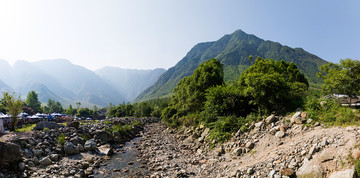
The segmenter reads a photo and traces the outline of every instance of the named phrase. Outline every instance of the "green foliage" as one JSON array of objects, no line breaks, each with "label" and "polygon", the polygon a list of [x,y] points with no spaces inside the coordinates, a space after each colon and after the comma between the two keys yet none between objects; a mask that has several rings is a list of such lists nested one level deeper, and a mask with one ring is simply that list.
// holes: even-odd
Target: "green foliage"
[{"label": "green foliage", "polygon": [[274,111],[280,113],[295,109],[302,106],[303,102],[303,97],[309,85],[307,80],[303,74],[302,75],[295,64],[282,61],[276,61],[269,59],[257,58],[254,65],[253,65],[244,72],[240,77],[237,85],[244,90],[244,95],[250,97],[251,99],[250,103],[256,105],[259,111],[265,114],[268,114]]},{"label": "green foliage", "polygon": [[134,115],[137,117],[145,117],[150,116],[153,109],[152,108],[147,102],[143,102],[139,103],[136,103],[134,109]]},{"label": "green foliage", "polygon": [[11,124],[12,128],[9,128],[13,131],[15,131],[17,127],[18,119],[18,114],[20,114],[22,110],[21,111],[22,104],[21,100],[19,98],[17,99],[12,95],[7,92],[4,92],[3,94],[3,98],[5,105],[6,109],[11,116]]},{"label": "green foliage", "polygon": [[202,110],[205,100],[205,91],[211,87],[218,85],[224,84],[223,75],[223,70],[222,65],[217,59],[211,59],[201,64],[194,72],[192,76],[186,77],[179,82],[177,86],[174,90],[171,98],[170,105],[175,108],[179,111],[188,112],[186,113],[198,112]]},{"label": "green foliage", "polygon": [[26,99],[25,102],[28,107],[32,108],[33,112],[36,113],[42,112],[41,108],[41,104],[38,99],[38,94],[34,91],[30,91],[28,94]]},{"label": "green foliage", "polygon": [[124,125],[125,124],[120,123],[112,126],[112,130],[113,132],[116,131],[120,133],[120,135],[127,135],[134,127],[139,126],[142,124],[138,121],[136,119],[133,123]]},{"label": "green foliage", "polygon": [[22,128],[17,129],[16,131],[19,132],[31,132],[36,125],[37,124],[29,124],[27,125],[23,125]]},{"label": "green foliage", "polygon": [[324,79],[323,92],[326,94],[345,94],[350,97],[354,97],[359,95],[360,89],[360,61],[348,59],[344,60],[342,59],[339,64],[332,64],[334,63],[325,64],[320,68],[323,73],[318,75]]},{"label": "green foliage", "polygon": [[77,110],[73,108],[71,104],[70,104],[68,108],[67,108],[65,112],[66,112],[67,115],[72,116],[76,114],[77,112]]},{"label": "green foliage", "polygon": [[355,170],[358,177],[360,176],[360,160],[356,159],[358,160],[355,160]]},{"label": "green foliage", "polygon": [[93,118],[95,111],[92,110],[88,108],[81,108],[77,110],[77,112],[76,116],[82,118]]},{"label": "green foliage", "polygon": [[49,132],[50,130],[50,129],[46,127],[44,128],[43,129],[44,132]]},{"label": "green foliage", "polygon": [[65,136],[62,132],[58,137],[57,139],[57,143],[58,145],[63,146],[65,144],[66,140],[65,141]]},{"label": "green foliage", "polygon": [[251,112],[255,108],[249,104],[250,98],[245,96],[240,88],[233,85],[221,85],[210,88],[206,94],[206,100],[204,110],[202,113],[203,117],[203,121],[207,123],[215,121],[217,117],[222,116],[245,116]]},{"label": "green foliage", "polygon": [[56,103],[54,100],[48,99],[48,101],[47,105],[43,107],[43,112],[48,113],[62,113],[63,109],[63,107],[62,107],[60,102],[57,101]]}]

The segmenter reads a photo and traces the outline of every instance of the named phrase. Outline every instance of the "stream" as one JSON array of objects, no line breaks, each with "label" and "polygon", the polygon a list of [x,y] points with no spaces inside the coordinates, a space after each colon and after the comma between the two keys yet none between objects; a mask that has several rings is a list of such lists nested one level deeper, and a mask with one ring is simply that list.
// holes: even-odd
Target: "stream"
[{"label": "stream", "polygon": [[150,173],[147,168],[147,165],[141,161],[138,157],[139,153],[136,146],[139,142],[141,138],[142,137],[137,137],[126,143],[121,152],[115,154],[107,161],[107,165],[101,167],[95,172],[94,176],[95,178],[110,177],[144,177],[144,175],[150,175]]}]

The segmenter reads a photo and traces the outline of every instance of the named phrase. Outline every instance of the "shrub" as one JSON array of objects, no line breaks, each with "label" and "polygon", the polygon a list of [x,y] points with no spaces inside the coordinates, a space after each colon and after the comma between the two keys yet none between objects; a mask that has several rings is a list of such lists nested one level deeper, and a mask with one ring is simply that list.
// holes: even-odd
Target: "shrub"
[{"label": "shrub", "polygon": [[58,135],[57,142],[60,146],[63,146],[65,144],[66,140],[65,141],[65,136],[62,132],[59,137]]}]

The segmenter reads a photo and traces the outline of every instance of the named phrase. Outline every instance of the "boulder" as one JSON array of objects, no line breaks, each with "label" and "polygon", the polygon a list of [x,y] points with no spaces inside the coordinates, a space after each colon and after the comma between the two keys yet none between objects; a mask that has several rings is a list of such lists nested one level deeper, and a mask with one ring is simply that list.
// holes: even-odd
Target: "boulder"
[{"label": "boulder", "polygon": [[355,171],[352,167],[352,169],[348,169],[334,172],[328,177],[330,178],[354,178],[355,176]]},{"label": "boulder", "polygon": [[257,128],[261,128],[262,127],[264,123],[262,122],[257,122],[259,123],[255,123],[255,127]]},{"label": "boulder", "polygon": [[52,164],[52,162],[50,158],[49,157],[45,157],[39,161],[40,164],[44,166],[47,166]]},{"label": "boulder", "polygon": [[0,142],[0,163],[11,163],[16,162],[20,160],[21,160],[21,147],[18,145],[13,143],[7,142]]},{"label": "boulder", "polygon": [[301,117],[301,112],[299,111],[297,112],[292,116],[290,120],[292,124],[293,123],[294,123],[296,118]]},{"label": "boulder", "polygon": [[307,119],[306,118],[308,114],[305,112],[301,112],[301,116],[300,114],[301,118]]},{"label": "boulder", "polygon": [[326,161],[334,159],[334,157],[333,153],[331,153],[326,150],[325,150],[321,153],[320,157],[320,161],[322,162],[326,162]]},{"label": "boulder", "polygon": [[109,144],[105,144],[107,145],[103,145],[99,147],[98,148],[98,149],[100,153],[101,154],[108,155],[106,156],[110,156],[115,153],[114,152],[114,151]]},{"label": "boulder", "polygon": [[71,142],[66,142],[64,145],[64,150],[65,154],[69,155],[78,154],[79,152],[79,150],[77,146],[76,146]]},{"label": "boulder", "polygon": [[268,116],[265,120],[266,123],[269,124],[275,121],[276,119],[275,115],[272,115]]},{"label": "boulder", "polygon": [[315,178],[313,177],[319,178],[323,178],[324,176],[323,171],[319,164],[313,161],[314,160],[310,161],[306,158],[305,159],[303,165],[300,167],[296,173],[297,178]]},{"label": "boulder", "polygon": [[283,138],[285,136],[285,132],[281,131],[279,131],[275,133],[275,137],[279,138]]},{"label": "boulder", "polygon": [[301,117],[296,117],[295,119],[294,117],[294,122],[297,124],[302,124],[305,120]]},{"label": "boulder", "polygon": [[76,136],[72,138],[71,137],[70,142],[71,142],[75,145],[82,144],[86,143],[85,142],[81,137],[77,136]]},{"label": "boulder", "polygon": [[272,128],[271,128],[269,132],[270,134],[275,135],[277,131],[281,130],[280,129],[280,126],[276,126]]},{"label": "boulder", "polygon": [[84,147],[86,151],[95,151],[96,149],[96,140],[94,139],[90,139],[91,140],[87,140],[85,143]]},{"label": "boulder", "polygon": [[36,156],[41,156],[43,152],[43,151],[40,147],[40,149],[33,148],[35,149],[32,149],[32,153]]},{"label": "boulder", "polygon": [[232,154],[236,156],[240,156],[242,153],[242,149],[243,148],[239,147],[235,149],[234,149],[232,153]]},{"label": "boulder", "polygon": [[79,129],[80,123],[79,121],[71,121],[73,122],[68,122],[67,125],[69,127],[73,127],[77,129],[78,127]]},{"label": "boulder", "polygon": [[65,127],[62,125],[60,125],[55,122],[51,121],[44,121],[39,123],[32,129],[35,130],[43,130],[45,128],[53,129],[61,127]]},{"label": "boulder", "polygon": [[250,149],[254,148],[255,144],[252,142],[247,142],[245,146],[246,148]]},{"label": "boulder", "polygon": [[100,140],[101,143],[106,143],[110,142],[114,140],[113,136],[109,133],[105,131],[101,130],[97,130],[96,132],[95,130],[94,137],[94,138]]}]

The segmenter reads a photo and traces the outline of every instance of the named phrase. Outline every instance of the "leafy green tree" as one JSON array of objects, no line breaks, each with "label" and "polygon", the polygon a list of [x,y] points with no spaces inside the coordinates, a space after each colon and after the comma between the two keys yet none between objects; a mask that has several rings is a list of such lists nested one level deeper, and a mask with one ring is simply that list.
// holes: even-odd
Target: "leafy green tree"
[{"label": "leafy green tree", "polygon": [[245,95],[251,98],[250,103],[257,106],[259,111],[265,114],[275,111],[276,112],[283,112],[301,107],[303,103],[303,96],[309,85],[307,80],[294,63],[289,63],[282,61],[276,61],[269,59],[258,58],[253,65],[246,70],[240,77],[237,86],[243,90]]},{"label": "leafy green tree", "polygon": [[77,112],[77,110],[73,108],[71,104],[70,104],[68,108],[66,110],[66,114],[70,116],[72,116],[76,114]]},{"label": "leafy green tree", "polygon": [[194,71],[193,75],[184,78],[180,81],[175,89],[174,89],[172,97],[171,96],[170,106],[174,108],[182,113],[187,113],[198,112],[202,110],[205,99],[205,94],[207,89],[214,86],[221,85],[224,83],[223,76],[224,76],[223,71],[223,67],[219,60],[211,59],[199,65],[199,67]]},{"label": "leafy green tree", "polygon": [[18,116],[21,112],[22,103],[20,99],[17,99],[12,95],[6,92],[3,94],[3,98],[6,103],[6,108],[8,112],[11,116],[11,126],[13,127],[9,128],[13,131],[17,128],[18,119],[17,115]]},{"label": "leafy green tree", "polygon": [[48,101],[47,105],[43,107],[43,111],[46,113],[52,113],[56,112],[57,113],[61,113],[63,110],[63,108],[60,102],[57,101],[56,103],[54,100],[48,99]]},{"label": "leafy green tree", "polygon": [[41,104],[38,99],[38,94],[34,91],[30,91],[28,94],[26,99],[25,102],[28,107],[32,108],[33,112],[38,113],[38,112],[42,112],[41,109]]},{"label": "leafy green tree", "polygon": [[245,116],[254,110],[254,106],[249,104],[250,97],[245,96],[240,88],[233,85],[221,85],[214,87],[210,88],[206,94],[206,100],[204,110],[202,114],[203,116],[203,120],[207,123],[216,121],[218,116]]},{"label": "leafy green tree", "polygon": [[78,110],[76,115],[77,117],[86,118],[91,118],[93,117],[94,111],[88,108],[81,108],[79,109]]},{"label": "leafy green tree", "polygon": [[137,103],[135,106],[134,111],[135,111],[134,113],[136,117],[146,117],[151,115],[152,109],[150,105],[146,102],[140,102],[142,103]]},{"label": "leafy green tree", "polygon": [[360,89],[360,61],[358,60],[345,59],[345,60],[341,59],[339,64],[330,63],[322,65],[320,68],[323,73],[321,73],[318,75],[324,79],[324,84],[322,87],[323,92],[326,94],[345,94],[352,98],[359,95]]}]

